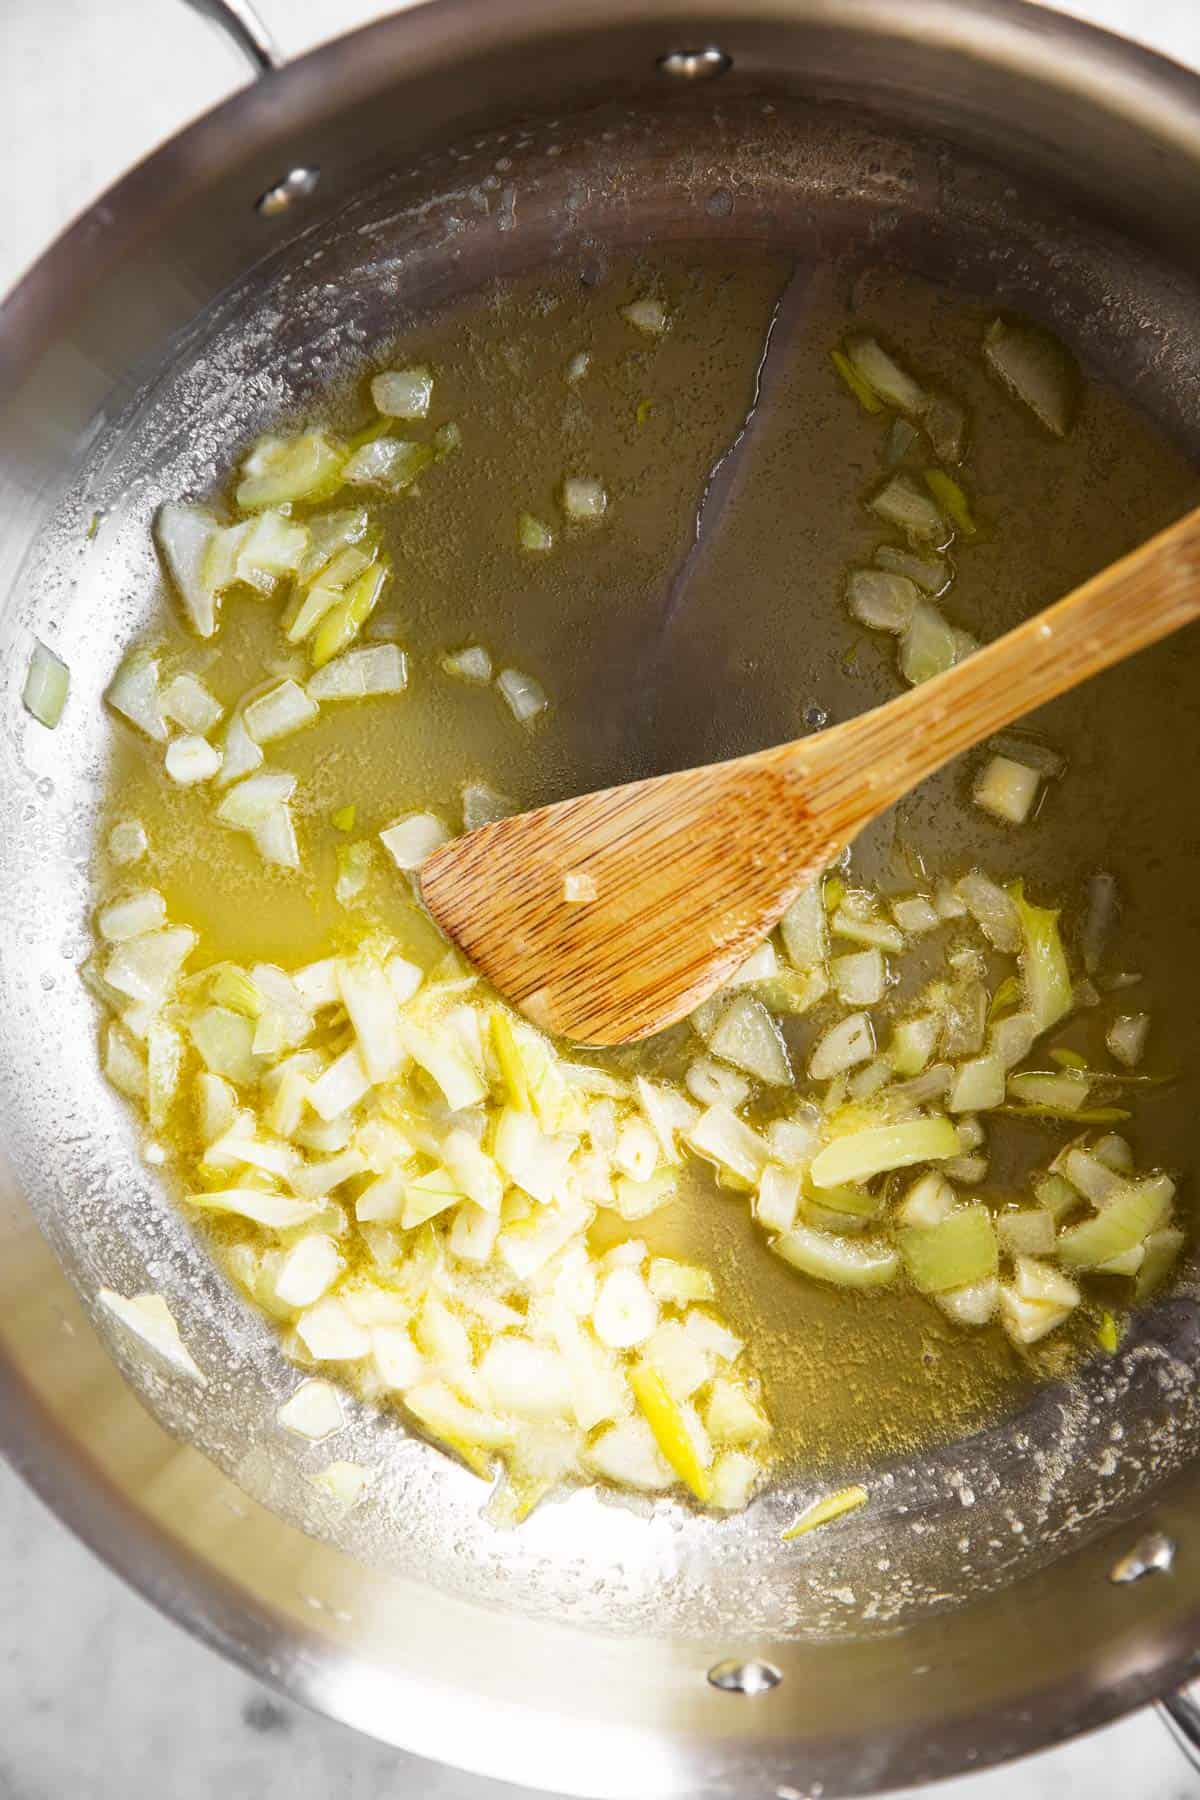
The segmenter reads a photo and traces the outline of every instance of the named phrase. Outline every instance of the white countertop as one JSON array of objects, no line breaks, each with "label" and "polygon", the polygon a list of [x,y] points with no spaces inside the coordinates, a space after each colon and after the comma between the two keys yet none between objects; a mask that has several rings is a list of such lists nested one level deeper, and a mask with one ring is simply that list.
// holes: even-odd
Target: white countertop
[{"label": "white countertop", "polygon": [[[13,1475],[0,1466],[0,1719],[0,1800],[137,1800],[150,1793],[175,1800],[517,1800],[521,1792],[420,1763],[279,1700],[155,1613],[68,1535]],[[0,220],[0,293],[56,232],[130,164],[246,78],[239,58],[210,27],[174,0],[0,0],[0,164],[7,176]],[[1200,1784],[1153,1715],[1147,1713],[1013,1767],[929,1789],[942,1800],[1193,1800]],[[1200,0],[1072,0],[1068,9],[1200,67]],[[287,55],[389,10],[368,0],[261,0],[263,12]]]}]

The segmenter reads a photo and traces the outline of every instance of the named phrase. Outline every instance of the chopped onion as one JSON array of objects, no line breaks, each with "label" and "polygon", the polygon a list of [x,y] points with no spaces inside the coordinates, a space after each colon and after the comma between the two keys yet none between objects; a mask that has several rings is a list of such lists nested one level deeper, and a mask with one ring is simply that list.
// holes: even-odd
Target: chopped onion
[{"label": "chopped onion", "polygon": [[862,1183],[882,1172],[955,1156],[960,1148],[959,1134],[952,1122],[945,1117],[929,1117],[894,1124],[867,1127],[833,1139],[814,1158],[809,1171],[809,1179],[814,1187],[821,1189]]},{"label": "chopped onion", "polygon": [[317,702],[401,693],[407,685],[407,661],[404,653],[397,645],[389,643],[350,651],[335,659],[310,677],[307,687],[309,697]]},{"label": "chopped onion", "polygon": [[313,721],[319,714],[318,704],[293,680],[285,680],[245,707],[243,716],[246,729],[252,739],[260,746],[293,733]]},{"label": "chopped onion", "polygon": [[149,848],[149,839],[141,822],[136,819],[126,819],[117,822],[109,833],[107,844],[109,855],[116,864],[124,866],[140,861]]},{"label": "chopped onion", "polygon": [[313,1442],[320,1442],[341,1429],[345,1422],[341,1400],[337,1389],[323,1379],[304,1382],[276,1413],[277,1422],[286,1429]]},{"label": "chopped onion", "polygon": [[235,713],[228,722],[224,735],[222,764],[218,777],[218,786],[226,787],[259,769],[264,761],[264,754],[248,733],[240,713]]},{"label": "chopped onion", "polygon": [[713,1055],[772,1085],[789,1085],[793,1078],[786,1047],[778,1027],[767,1009],[756,999],[743,994],[733,999],[724,1012],[710,1039],[710,1049]]},{"label": "chopped onion", "polygon": [[1001,1058],[993,1054],[980,1056],[961,1063],[958,1067],[946,1103],[950,1113],[975,1112],[1001,1106],[1004,1100],[1006,1068]]},{"label": "chopped onion", "polygon": [[205,508],[168,501],[160,507],[155,517],[153,532],[158,548],[181,601],[188,622],[200,637],[211,637],[217,629],[215,590],[205,578],[210,546],[219,524],[213,514]]},{"label": "chopped onion", "polygon": [[158,661],[135,654],[127,659],[118,670],[105,695],[107,703],[156,742],[166,742],[168,729],[160,708]]},{"label": "chopped onion", "polygon": [[966,436],[967,419],[964,409],[954,400],[944,395],[935,394],[928,397],[922,421],[936,456],[943,462],[954,464],[961,460]]},{"label": "chopped onion", "polygon": [[931,596],[937,597],[949,587],[952,578],[949,567],[942,558],[928,554],[919,554],[910,550],[903,550],[890,545],[881,545],[875,552],[874,562],[882,570],[910,581]]},{"label": "chopped onion", "polygon": [[390,575],[390,567],[381,561],[372,564],[346,589],[341,599],[324,613],[311,642],[311,654],[314,668],[319,670],[347,647],[355,638],[374,610]]},{"label": "chopped onion", "polygon": [[48,729],[55,729],[59,723],[67,700],[70,682],[70,671],[65,663],[39,641],[35,641],[29,664],[23,691],[23,704],[28,712]]},{"label": "chopped onion", "polygon": [[839,1286],[863,1288],[885,1285],[894,1280],[899,1268],[898,1254],[888,1245],[845,1237],[799,1225],[775,1240],[771,1248],[792,1266],[814,1279],[823,1280]]},{"label": "chopped onion", "polygon": [[622,308],[622,316],[633,326],[644,334],[652,336],[660,336],[666,331],[668,324],[668,316],[662,302],[650,297],[646,297],[635,301]]},{"label": "chopped onion", "polygon": [[152,889],[141,889],[109,902],[98,911],[97,925],[102,938],[111,943],[120,943],[159,929],[166,924],[166,902],[160,893]]},{"label": "chopped onion", "polygon": [[197,934],[188,927],[168,927],[161,930],[146,933],[116,946],[105,965],[104,977],[109,986],[135,1001],[157,1006],[167,997],[184,963],[197,942]]},{"label": "chopped onion", "polygon": [[432,398],[433,382],[432,374],[427,367],[419,366],[404,370],[387,370],[374,377],[371,383],[372,400],[381,415],[409,420],[425,418],[428,414]]},{"label": "chopped onion", "polygon": [[501,671],[496,680],[496,685],[518,722],[526,723],[543,711],[548,703],[544,690],[534,678],[515,669],[508,668]]},{"label": "chopped onion", "polygon": [[801,891],[780,919],[780,931],[786,954],[795,967],[801,970],[822,962],[826,954],[826,916],[819,883],[814,882]]},{"label": "chopped onion", "polygon": [[853,569],[847,579],[846,595],[848,608],[853,616],[869,628],[900,634],[907,629],[919,598],[919,589],[908,577],[878,569],[860,569]]},{"label": "chopped onion", "polygon": [[523,512],[518,516],[517,527],[518,543],[523,550],[534,553],[545,553],[554,547],[554,532],[550,527],[528,512]]},{"label": "chopped onion", "polygon": [[474,645],[455,653],[445,655],[442,659],[442,666],[447,673],[469,682],[484,685],[490,682],[492,677],[492,659],[487,650],[480,646]]},{"label": "chopped onion", "polygon": [[744,1180],[755,1183],[769,1158],[768,1147],[762,1137],[743,1122],[727,1105],[716,1103],[709,1106],[686,1134],[687,1141],[700,1154]]},{"label": "chopped onion", "polygon": [[901,1077],[916,1077],[926,1068],[936,1048],[941,1029],[941,1020],[936,1014],[923,1014],[901,1020],[895,1024],[887,1055],[894,1072]]},{"label": "chopped onion", "polygon": [[318,1204],[279,1193],[257,1188],[237,1188],[193,1193],[186,1196],[188,1203],[202,1210],[237,1215],[270,1229],[287,1230],[305,1223],[314,1217],[320,1209]]},{"label": "chopped onion", "polygon": [[1060,438],[1065,436],[1070,428],[1074,411],[1077,370],[1065,349],[1050,335],[1033,326],[1009,324],[997,319],[988,327],[984,340],[984,359],[989,368],[1013,394],[1027,405],[1043,426]]},{"label": "chopped onion", "polygon": [[290,810],[286,805],[279,805],[264,815],[252,828],[252,835],[255,846],[265,861],[290,869],[297,869],[300,865],[299,849]]},{"label": "chopped onion", "polygon": [[917,382],[903,370],[875,339],[865,336],[855,336],[846,340],[845,353],[858,374],[881,399],[898,410],[918,417],[924,412],[927,396]]},{"label": "chopped onion", "polygon": [[1144,1013],[1120,1015],[1112,1021],[1106,1034],[1106,1044],[1113,1058],[1127,1068],[1135,1068],[1142,1060],[1150,1026],[1150,1014]]},{"label": "chopped onion", "polygon": [[165,753],[165,766],[168,777],[178,785],[193,785],[209,780],[220,771],[222,760],[222,751],[197,734],[183,734],[171,740]]},{"label": "chopped onion", "polygon": [[243,464],[243,478],[236,491],[237,504],[243,511],[256,511],[300,501],[311,503],[327,497],[337,489],[343,477],[344,452],[321,430],[302,433],[289,439],[267,437],[260,440]]},{"label": "chopped onion", "polygon": [[401,1013],[392,986],[382,966],[363,955],[353,961],[341,960],[337,966],[341,997],[357,1039],[359,1050],[369,1081],[374,1084],[389,1080],[398,1072],[406,1055],[401,1036]]},{"label": "chopped onion", "polygon": [[700,1057],[691,1063],[685,1075],[685,1082],[689,1092],[703,1106],[710,1106],[718,1103],[734,1108],[740,1105],[750,1096],[750,1085],[744,1078],[707,1057]]},{"label": "chopped onion", "polygon": [[264,770],[241,781],[230,790],[217,808],[217,817],[234,828],[250,831],[288,802],[297,784],[296,776],[286,771]]},{"label": "chopped onion", "polygon": [[1102,1211],[1092,1218],[1061,1233],[1057,1245],[1058,1256],[1070,1268],[1081,1269],[1098,1268],[1138,1245],[1150,1234],[1166,1225],[1174,1193],[1174,1184],[1166,1175],[1121,1185],[1107,1200]]},{"label": "chopped onion", "polygon": [[799,1173],[795,1169],[785,1170],[772,1162],[762,1172],[754,1205],[755,1218],[766,1231],[777,1233],[789,1231],[795,1224],[800,1202],[801,1180]]},{"label": "chopped onion", "polygon": [[223,716],[223,708],[203,683],[191,673],[183,672],[173,678],[162,693],[161,706],[163,715],[186,730],[205,737]]},{"label": "chopped onion", "polygon": [[392,437],[379,437],[361,446],[350,455],[343,469],[343,478],[349,484],[381,487],[392,493],[400,492],[412,485],[435,460],[435,450],[429,445]]},{"label": "chopped onion", "polygon": [[1041,779],[1035,770],[1004,756],[992,756],[976,781],[973,797],[977,806],[1009,824],[1022,824],[1027,820],[1034,805]]},{"label": "chopped onion", "polygon": [[160,1357],[169,1367],[201,1385],[206,1384],[204,1375],[182,1341],[177,1324],[164,1297],[155,1293],[140,1294],[128,1298],[109,1288],[101,1288],[97,1294],[97,1301],[144,1345]]},{"label": "chopped onion", "polygon": [[413,813],[404,816],[379,833],[380,840],[398,868],[405,871],[418,869],[431,853],[449,840],[449,832],[435,815],[428,813]]},{"label": "chopped onion", "polygon": [[607,496],[602,483],[596,478],[572,477],[564,480],[561,492],[561,503],[563,512],[569,519],[579,522],[596,522],[604,516],[607,508]]},{"label": "chopped onion", "polygon": [[918,601],[900,647],[900,667],[902,675],[911,685],[918,685],[954,666],[957,656],[957,647],[953,631],[935,607],[927,601]]},{"label": "chopped onion", "polygon": [[991,1214],[983,1204],[957,1208],[929,1227],[906,1227],[899,1235],[899,1247],[914,1283],[921,1292],[935,1294],[989,1279],[995,1275],[998,1267],[998,1248]]},{"label": "chopped onion", "polygon": [[323,1120],[334,1120],[358,1103],[371,1085],[357,1047],[345,1051],[332,1062],[309,1088],[308,1102]]},{"label": "chopped onion", "polygon": [[334,1239],[322,1234],[313,1234],[303,1238],[285,1254],[274,1276],[274,1294],[277,1301],[284,1305],[297,1308],[309,1307],[322,1297],[338,1275],[342,1263]]},{"label": "chopped onion", "polygon": [[868,500],[869,508],[885,522],[906,532],[911,538],[941,546],[952,537],[951,528],[934,500],[918,486],[910,475],[898,473],[891,476]]},{"label": "chopped onion", "polygon": [[1019,950],[1022,940],[1020,919],[1013,901],[1004,889],[977,870],[972,870],[957,883],[956,891],[992,946],[1006,954],[1014,954]]},{"label": "chopped onion", "polygon": [[808,1071],[811,1079],[818,1081],[828,1080],[871,1058],[875,1052],[875,1035],[869,1015],[858,1011],[826,1030],[811,1052]]},{"label": "chopped onion", "polygon": [[1021,968],[1030,1010],[1039,1034],[1048,1030],[1072,1009],[1073,991],[1059,932],[1057,912],[1036,907],[1025,900],[1022,884],[1016,883],[1010,891],[1021,922],[1023,945],[1020,956]]},{"label": "chopped onion", "polygon": [[838,997],[846,1006],[861,1007],[877,1004],[883,998],[887,985],[887,969],[882,953],[876,948],[836,957],[830,962],[830,971]]}]

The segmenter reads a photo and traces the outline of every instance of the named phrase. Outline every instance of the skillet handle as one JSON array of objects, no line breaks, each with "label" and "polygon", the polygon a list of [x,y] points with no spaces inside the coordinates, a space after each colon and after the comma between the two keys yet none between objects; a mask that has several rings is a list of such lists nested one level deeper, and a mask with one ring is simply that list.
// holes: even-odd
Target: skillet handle
[{"label": "skillet handle", "polygon": [[1200,1679],[1178,1690],[1157,1703],[1158,1714],[1192,1766],[1200,1771]]},{"label": "skillet handle", "polygon": [[228,39],[250,64],[256,77],[262,77],[282,67],[284,59],[270,32],[259,16],[250,0],[185,0],[194,10],[217,25]]}]

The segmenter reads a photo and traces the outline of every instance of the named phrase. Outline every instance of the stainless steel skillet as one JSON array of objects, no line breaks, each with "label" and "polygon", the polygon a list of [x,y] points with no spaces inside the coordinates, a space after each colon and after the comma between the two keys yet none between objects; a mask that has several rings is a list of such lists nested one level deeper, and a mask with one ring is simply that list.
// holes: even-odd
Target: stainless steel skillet
[{"label": "stainless steel skillet", "polygon": [[[501,1539],[480,1523],[471,1479],[431,1452],[361,1422],[355,1453],[387,1463],[389,1502],[343,1523],[309,1512],[270,1419],[285,1376],[261,1330],[237,1311],[157,1190],[94,1066],[92,1019],[72,971],[86,944],[86,864],[104,732],[95,702],[153,590],[144,524],[159,494],[197,483],[222,447],[320,386],[401,305],[416,315],[495,274],[605,245],[720,238],[811,253],[856,237],[927,275],[1056,320],[1090,366],[1131,392],[1194,457],[1200,448],[1199,84],[1180,70],[1069,22],[1011,5],[758,3],[740,7],[584,3],[571,11],[442,0],[274,71],[161,150],[78,223],[25,279],[0,316],[3,693],[0,697],[0,1089],[5,1153],[0,1213],[0,1415],[7,1452],[66,1519],[153,1598],[271,1681],[362,1728],[441,1760],[570,1792],[663,1795],[870,1792],[1019,1753],[1097,1723],[1182,1681],[1200,1640],[1191,1528],[1197,1435],[1195,1304],[1185,1293],[1147,1314],[1117,1363],[1042,1396],[1020,1417],[937,1456],[883,1470],[882,1504],[800,1554],[776,1542],[787,1496],[719,1526],[664,1509],[645,1517],[582,1497]],[[1152,878],[1146,906],[1173,974],[1184,1048],[1200,982],[1193,807],[1200,681],[1195,649],[1153,661],[1132,699],[1128,730],[1162,774],[1154,800],[1126,827]],[[153,1415],[116,1374],[82,1304],[101,1283],[166,1291],[212,1378],[199,1402],[110,1345]],[[76,677],[71,713],[51,740],[22,716],[18,699],[32,633],[63,647]],[[1152,1531],[1177,1545],[1172,1569],[1118,1584],[1110,1573]],[[1173,1126],[1183,1161],[1195,1103],[1185,1082]],[[1107,820],[1125,819],[1117,773]]]}]

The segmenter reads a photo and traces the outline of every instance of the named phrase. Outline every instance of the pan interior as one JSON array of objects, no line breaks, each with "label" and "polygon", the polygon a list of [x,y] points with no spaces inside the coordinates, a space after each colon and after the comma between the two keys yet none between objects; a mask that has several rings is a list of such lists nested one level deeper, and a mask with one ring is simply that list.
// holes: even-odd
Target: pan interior
[{"label": "pan interior", "polygon": [[[96,1070],[94,1017],[71,967],[87,954],[90,858],[111,738],[98,701],[126,642],[150,624],[161,592],[147,528],[160,499],[203,492],[242,442],[282,417],[308,417],[398,338],[446,361],[469,416],[472,372],[503,358],[512,378],[496,395],[451,510],[408,555],[420,574],[410,629],[421,648],[480,634],[553,673],[567,734],[546,767],[508,769],[521,802],[749,749],[860,710],[895,691],[890,656],[856,642],[839,597],[843,568],[872,541],[854,497],[876,467],[864,422],[828,383],[827,350],[852,314],[885,329],[933,374],[972,386],[980,498],[997,522],[955,588],[954,621],[984,637],[1008,627],[1182,511],[1194,494],[1200,403],[1194,291],[1104,231],[995,170],[842,112],[746,99],[717,111],[607,112],[482,138],[416,175],[391,178],[253,273],[195,326],[134,404],[105,430],[35,545],[7,631],[12,694],[31,629],[59,648],[74,672],[73,706],[52,741],[10,706],[0,773],[9,811],[0,871],[23,952],[6,967],[3,1073],[16,1167],[61,1258],[87,1298],[100,1286],[164,1292],[210,1382],[203,1394],[172,1384],[113,1344],[130,1378],[172,1430],[208,1451],[254,1497],[357,1557],[483,1602],[627,1632],[816,1636],[878,1631],[1024,1574],[1148,1496],[1193,1454],[1200,1425],[1192,1378],[1197,1314],[1188,1289],[1141,1314],[1120,1353],[1033,1388],[1010,1357],[985,1359],[914,1311],[892,1321],[903,1346],[880,1402],[878,1323],[864,1307],[854,1325],[799,1282],[761,1331],[763,1364],[798,1452],[795,1473],[746,1514],[719,1522],[579,1493],[504,1534],[480,1519],[481,1488],[463,1469],[364,1411],[336,1451],[378,1471],[367,1502],[339,1518],[300,1477],[327,1459],[275,1430],[274,1410],[295,1382],[267,1327],[240,1307],[140,1157],[130,1123]],[[1187,1168],[1200,994],[1200,923],[1188,889],[1200,703],[1198,647],[1186,636],[1055,706],[1044,724],[1072,768],[1053,822],[1007,853],[1014,872],[1078,902],[1088,874],[1111,867],[1131,897],[1122,945],[1145,974],[1182,1079],[1146,1116],[1146,1157]],[[687,327],[668,348],[672,372],[645,427],[634,423],[646,371],[629,358],[610,422],[564,420],[614,471],[614,529],[578,584],[531,576],[518,595],[497,554],[496,502],[560,477],[563,441],[540,431],[585,300],[611,318],[649,270],[676,290]],[[1054,455],[978,372],[979,331],[997,306],[1051,322],[1095,380],[1083,429],[1067,455]],[[904,807],[904,835],[936,862],[967,865],[980,834],[953,769]],[[858,1446],[869,1414],[871,1506],[827,1536],[783,1546],[778,1533],[816,1489],[865,1474]],[[736,1323],[760,1318],[766,1257],[725,1207],[713,1235]],[[415,800],[456,779],[442,717],[429,712],[425,764],[404,771]],[[752,413],[700,542],[693,542],[699,497]],[[863,847],[865,873],[891,853],[887,829]],[[199,888],[182,845],[178,879]]]}]

